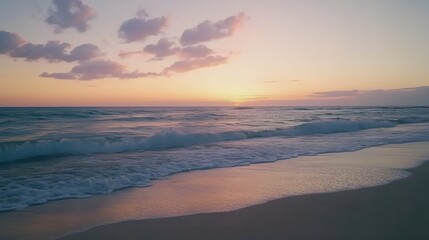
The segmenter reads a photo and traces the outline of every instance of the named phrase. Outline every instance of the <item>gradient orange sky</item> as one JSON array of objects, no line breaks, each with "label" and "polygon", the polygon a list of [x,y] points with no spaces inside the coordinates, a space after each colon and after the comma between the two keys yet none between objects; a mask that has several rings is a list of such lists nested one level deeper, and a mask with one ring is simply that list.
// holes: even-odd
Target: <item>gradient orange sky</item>
[{"label": "gradient orange sky", "polygon": [[[43,0],[37,1],[1,0],[0,8],[0,106],[125,106],[182,105],[303,105],[323,102],[327,105],[348,105],[371,104],[360,100],[369,96],[382,96],[374,104],[406,104],[414,105],[429,104],[429,74],[429,1],[419,0],[325,0],[266,1],[246,0],[227,1],[183,0],[110,1],[102,0]],[[83,44],[90,44],[98,49],[97,54],[87,59],[72,56],[72,49]],[[70,44],[59,57],[47,45],[48,41]],[[203,46],[212,51],[205,53],[200,49],[192,55],[185,55],[185,48]],[[154,45],[163,37],[170,46],[156,46],[154,51],[144,50],[150,44]],[[7,45],[17,35],[21,40],[18,45]],[[398,92],[404,100],[388,102],[389,97],[395,100]],[[57,79],[59,73],[70,79]]]}]

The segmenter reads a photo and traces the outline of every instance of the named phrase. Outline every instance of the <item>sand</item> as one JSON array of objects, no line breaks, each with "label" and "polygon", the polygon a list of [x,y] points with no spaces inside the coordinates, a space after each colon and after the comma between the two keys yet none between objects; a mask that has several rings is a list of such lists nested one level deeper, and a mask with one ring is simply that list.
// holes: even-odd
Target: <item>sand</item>
[{"label": "sand", "polygon": [[177,217],[123,222],[99,227],[63,238],[60,240],[109,239],[189,239],[333,239],[429,239],[429,161],[411,170],[412,176],[386,185],[361,189],[330,193],[315,194],[285,198],[271,201],[267,203],[229,212],[201,214]]}]

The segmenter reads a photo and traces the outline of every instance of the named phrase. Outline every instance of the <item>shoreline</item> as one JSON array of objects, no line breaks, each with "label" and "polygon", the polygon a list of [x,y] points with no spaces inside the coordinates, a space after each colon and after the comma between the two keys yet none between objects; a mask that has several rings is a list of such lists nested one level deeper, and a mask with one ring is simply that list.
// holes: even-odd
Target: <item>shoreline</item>
[{"label": "shoreline", "polygon": [[336,192],[315,194],[287,197],[232,211],[216,213],[208,213],[166,218],[128,221],[100,226],[89,230],[64,237],[58,240],[93,239],[118,239],[125,236],[129,240],[138,239],[425,239],[429,237],[429,229],[426,225],[429,221],[429,192],[426,188],[429,184],[429,161],[408,170],[412,175],[406,178],[394,181],[386,185]]},{"label": "shoreline", "polygon": [[51,202],[42,205],[32,206],[22,210],[0,214],[0,223],[3,227],[0,231],[0,238],[9,240],[18,239],[23,240],[56,239],[73,234],[83,234],[88,230],[93,232],[93,228],[127,223],[131,220],[148,219],[156,220],[207,213],[223,213],[267,203],[273,200],[317,194],[321,192],[334,193],[350,189],[362,189],[385,184],[411,175],[405,169],[412,169],[428,159],[429,155],[429,142],[415,142],[402,144],[392,144],[372,147],[352,152],[330,153],[318,155],[236,167],[194,171],[176,174],[167,179],[154,181],[154,185],[150,187],[127,189],[110,194],[81,199],[69,199]]}]

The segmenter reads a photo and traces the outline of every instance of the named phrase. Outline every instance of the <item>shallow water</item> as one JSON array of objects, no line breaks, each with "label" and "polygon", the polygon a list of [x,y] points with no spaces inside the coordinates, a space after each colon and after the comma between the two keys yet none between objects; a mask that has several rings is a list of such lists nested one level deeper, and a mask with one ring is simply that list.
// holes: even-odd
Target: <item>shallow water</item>
[{"label": "shallow water", "polygon": [[24,240],[53,239],[72,232],[85,230],[98,225],[130,220],[177,216],[210,212],[222,212],[241,208],[279,198],[298,195],[346,190],[380,185],[409,176],[409,172],[404,170],[418,165],[429,158],[429,142],[418,142],[405,144],[387,145],[369,148],[354,152],[321,154],[316,156],[294,158],[273,163],[257,164],[246,166],[194,171],[174,175],[166,179],[154,181],[153,187],[141,188],[132,188],[121,191],[117,191],[109,195],[101,195],[83,199],[69,199],[36,206],[32,206],[20,211],[5,212],[0,214],[0,239],[19,239]]},{"label": "shallow water", "polygon": [[378,145],[429,140],[429,108],[412,107],[356,108],[345,107],[323,108],[281,108],[277,107],[253,108],[210,107],[206,108],[0,108],[0,211],[22,209],[28,206],[66,198],[80,198],[103,194],[109,194],[116,190],[133,187],[150,186],[153,180],[165,178],[176,173],[204,169],[238,166],[331,152],[347,152]]}]

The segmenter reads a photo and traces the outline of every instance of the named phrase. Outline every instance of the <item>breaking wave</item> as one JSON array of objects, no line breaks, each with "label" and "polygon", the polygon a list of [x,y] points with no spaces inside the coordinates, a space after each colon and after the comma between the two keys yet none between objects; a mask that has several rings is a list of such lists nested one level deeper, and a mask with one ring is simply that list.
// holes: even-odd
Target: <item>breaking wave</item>
[{"label": "breaking wave", "polygon": [[221,142],[226,141],[235,141],[254,138],[285,137],[293,137],[318,134],[330,134],[344,132],[350,132],[376,128],[385,128],[397,126],[395,122],[387,121],[361,120],[332,120],[328,121],[311,122],[287,128],[256,131],[231,131],[214,133],[212,132],[196,132],[191,133],[172,131],[163,131],[146,138],[130,137],[97,137],[74,139],[52,139],[28,141],[0,143],[0,162],[9,162],[17,160],[43,156],[64,155],[73,155],[103,153],[112,153],[145,150],[159,150],[178,147],[183,147]]}]

